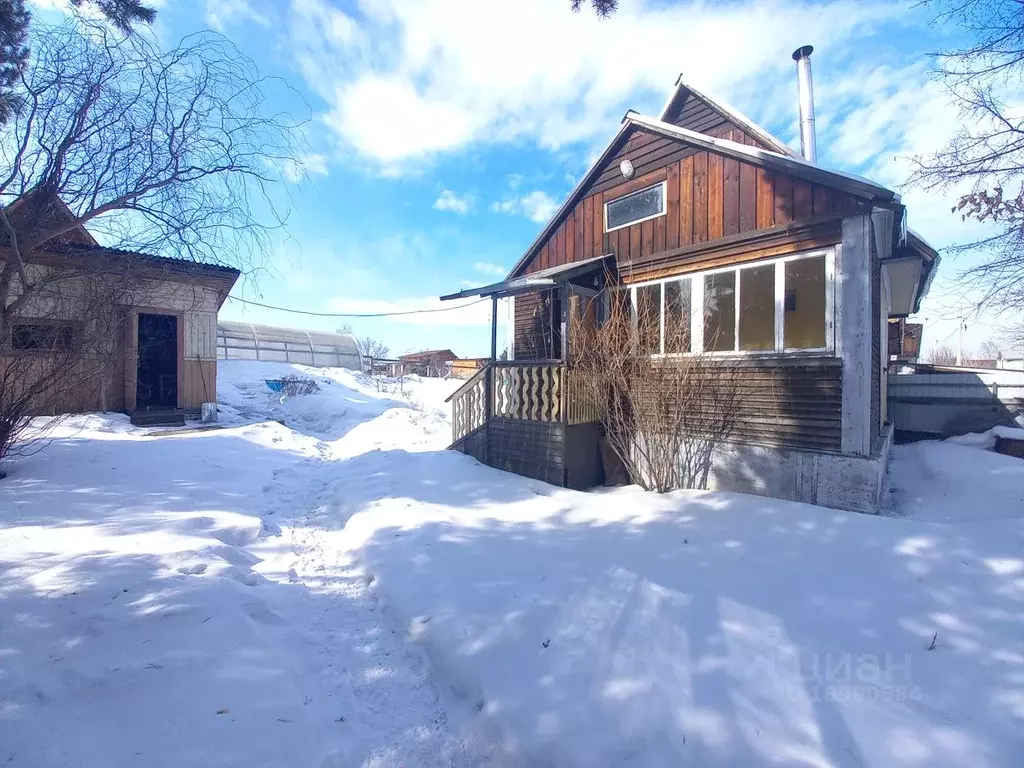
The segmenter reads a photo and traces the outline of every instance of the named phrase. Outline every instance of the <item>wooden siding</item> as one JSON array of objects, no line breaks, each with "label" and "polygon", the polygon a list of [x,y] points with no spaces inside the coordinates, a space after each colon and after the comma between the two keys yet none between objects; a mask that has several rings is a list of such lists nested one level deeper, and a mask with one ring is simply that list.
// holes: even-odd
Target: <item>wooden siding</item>
[{"label": "wooden siding", "polygon": [[183,374],[180,378],[182,385],[182,390],[179,394],[180,407],[187,409],[200,409],[204,402],[216,402],[217,364],[216,360],[185,360],[183,364]]},{"label": "wooden siding", "polygon": [[514,355],[517,360],[540,359],[547,357],[544,347],[544,329],[548,320],[546,313],[546,305],[542,300],[542,294],[538,293],[520,295],[515,297]]},{"label": "wooden siding", "polygon": [[839,452],[841,439],[841,362],[837,359],[791,360],[781,358],[770,361],[752,361],[737,359],[734,367],[741,375],[738,425],[730,441],[788,448]]},{"label": "wooden siding", "polygon": [[619,277],[625,283],[629,283],[733,265],[829,247],[841,242],[841,223],[838,218],[814,223],[775,228],[724,238],[713,244],[685,246],[619,265]]},{"label": "wooden siding", "polygon": [[728,388],[709,395],[708,408],[713,410],[722,397],[735,398],[735,427],[726,442],[805,450],[836,452],[841,451],[841,361],[834,358],[750,358],[738,357],[714,362],[716,366],[725,366],[734,379],[722,385]]},{"label": "wooden siding", "polygon": [[489,466],[560,486],[564,484],[564,445],[565,427],[562,423],[510,420],[493,418],[488,421],[486,428]]},{"label": "wooden siding", "polygon": [[689,93],[673,107],[665,117],[665,121],[693,131],[752,145],[771,151],[777,151],[775,147],[742,130],[730,121],[727,115],[720,112],[698,96]]},{"label": "wooden siding", "polygon": [[565,426],[564,451],[565,483],[567,487],[579,490],[584,490],[603,484],[604,478],[600,449],[600,443],[602,436],[602,425],[598,423],[587,423]]},{"label": "wooden siding", "polygon": [[[800,223],[840,218],[856,211],[861,203],[852,196],[802,180],[784,172],[764,169],[748,163],[635,129],[609,161],[577,204],[567,212],[548,238],[537,246],[523,273],[527,273],[608,253],[614,254],[619,265],[650,258],[673,249],[703,245],[712,248],[718,241],[766,230],[780,230]],[[604,233],[604,202],[661,182],[666,182],[666,214],[639,224]],[[620,159],[630,158],[638,175],[625,182],[618,168]],[[730,126],[726,134],[743,140],[746,136]]]}]

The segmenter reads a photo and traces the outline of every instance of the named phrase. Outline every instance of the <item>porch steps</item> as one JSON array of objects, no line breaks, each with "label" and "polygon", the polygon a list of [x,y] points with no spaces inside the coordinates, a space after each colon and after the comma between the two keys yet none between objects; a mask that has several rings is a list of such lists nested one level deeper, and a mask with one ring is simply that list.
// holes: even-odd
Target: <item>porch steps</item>
[{"label": "porch steps", "polygon": [[185,427],[185,410],[175,409],[155,409],[153,410],[137,410],[129,413],[132,425],[143,427],[164,426]]}]

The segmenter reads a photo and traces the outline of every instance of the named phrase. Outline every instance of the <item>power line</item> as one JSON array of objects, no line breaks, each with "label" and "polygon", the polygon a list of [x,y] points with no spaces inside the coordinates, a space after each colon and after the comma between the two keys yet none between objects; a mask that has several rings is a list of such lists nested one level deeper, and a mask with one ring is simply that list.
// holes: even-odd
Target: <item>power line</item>
[{"label": "power line", "polygon": [[391,312],[371,313],[326,313],[294,309],[266,304],[229,295],[228,299],[240,303],[288,313],[319,317],[342,318],[373,318],[402,316],[443,312],[467,308],[491,300],[488,298],[483,298],[470,303],[432,309],[423,309]]}]

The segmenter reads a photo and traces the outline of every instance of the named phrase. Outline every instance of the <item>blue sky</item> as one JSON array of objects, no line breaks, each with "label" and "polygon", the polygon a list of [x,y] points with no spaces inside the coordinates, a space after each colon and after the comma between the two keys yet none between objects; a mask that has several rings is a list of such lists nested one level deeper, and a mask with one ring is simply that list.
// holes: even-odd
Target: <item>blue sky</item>
[{"label": "blue sky", "polygon": [[[955,41],[947,31],[931,27],[923,10],[892,0],[841,0],[810,3],[762,1],[673,3],[626,0],[610,21],[570,12],[568,0],[162,0],[156,32],[168,43],[200,28],[219,29],[267,73],[283,77],[309,105],[308,146],[303,175],[288,183],[293,208],[287,239],[272,256],[269,274],[236,287],[238,297],[313,311],[368,312],[437,307],[437,295],[498,279],[511,267],[617,128],[626,108],[656,115],[680,72],[695,86],[729,103],[793,146],[798,146],[795,70],[789,53],[801,44],[813,43],[819,161],[898,188],[907,178],[910,156],[941,147],[958,123],[945,91],[930,78],[928,52]],[[356,332],[380,338],[396,353],[431,347],[449,347],[462,356],[485,354],[489,345],[487,304],[446,313],[397,319],[348,321]],[[939,247],[968,238],[978,229],[950,214],[953,196],[903,189],[911,226]],[[956,266],[947,260],[922,315],[927,318],[925,346],[955,338],[957,309],[967,306],[954,278]],[[263,310],[228,301],[222,318],[331,331],[343,322]],[[996,335],[998,320],[985,314],[969,322],[968,348]],[[60,5],[63,0],[35,0],[42,5]]]}]

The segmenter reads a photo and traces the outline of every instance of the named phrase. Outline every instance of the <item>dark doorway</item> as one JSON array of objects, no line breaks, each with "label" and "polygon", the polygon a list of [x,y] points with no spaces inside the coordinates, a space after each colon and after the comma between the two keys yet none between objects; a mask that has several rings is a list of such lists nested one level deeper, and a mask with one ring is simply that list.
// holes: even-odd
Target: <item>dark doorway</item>
[{"label": "dark doorway", "polygon": [[145,314],[139,313],[138,318],[138,359],[136,409],[146,409],[177,408],[178,352],[178,317],[170,315]]}]

